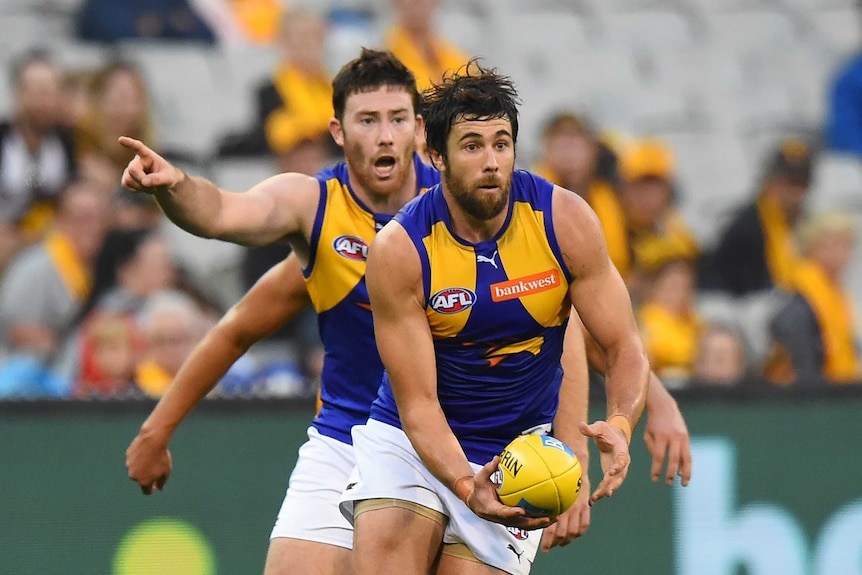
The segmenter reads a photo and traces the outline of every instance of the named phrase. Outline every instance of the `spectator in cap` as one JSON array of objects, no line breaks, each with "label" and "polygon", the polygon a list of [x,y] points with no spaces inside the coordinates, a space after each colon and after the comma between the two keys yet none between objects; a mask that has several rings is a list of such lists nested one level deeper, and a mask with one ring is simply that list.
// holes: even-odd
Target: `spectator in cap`
[{"label": "spectator in cap", "polygon": [[741,296],[776,287],[788,290],[793,289],[793,271],[799,259],[794,231],[812,181],[813,157],[809,146],[801,140],[793,138],[783,141],[773,153],[767,165],[760,189],[754,201],[740,209],[723,232],[703,271],[703,288],[723,291],[735,296]]},{"label": "spectator in cap", "polygon": [[620,199],[625,218],[630,262],[628,273],[624,275],[636,302],[643,293],[642,287],[655,272],[666,263],[674,259],[695,260],[699,257],[699,247],[693,234],[681,215],[675,207],[675,158],[670,148],[659,139],[646,138],[631,145],[622,155],[619,165],[621,185]]},{"label": "spectator in cap", "polygon": [[843,276],[851,260],[856,242],[856,229],[853,221],[849,216],[839,213],[825,213],[807,220],[800,228],[800,246],[805,256],[795,268],[793,297],[782,307],[773,320],[771,327],[775,345],[771,359],[767,364],[766,376],[775,383],[789,383],[796,381],[800,386],[825,382],[836,384],[861,383],[862,379],[857,329],[854,323],[855,311],[851,295],[843,288]]},{"label": "spectator in cap", "polygon": [[549,118],[543,129],[541,155],[530,170],[563,188],[573,191],[585,199],[597,214],[605,235],[610,258],[623,275],[627,275],[630,265],[630,258],[624,214],[616,190],[618,184],[616,155],[598,136],[587,120],[570,112],[559,112]]}]

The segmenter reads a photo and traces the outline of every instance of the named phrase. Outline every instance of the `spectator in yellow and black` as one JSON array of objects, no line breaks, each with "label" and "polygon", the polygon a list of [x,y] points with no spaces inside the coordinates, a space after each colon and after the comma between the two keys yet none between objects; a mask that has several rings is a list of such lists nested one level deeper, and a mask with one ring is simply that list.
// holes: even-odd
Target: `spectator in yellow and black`
[{"label": "spectator in yellow and black", "polygon": [[631,145],[622,153],[619,164],[620,185],[620,202],[625,216],[630,264],[624,277],[636,302],[644,295],[645,280],[665,263],[675,259],[687,259],[695,262],[699,256],[699,246],[691,230],[675,206],[675,159],[670,148],[658,139],[642,139]]},{"label": "spectator in yellow and black", "polygon": [[696,274],[692,261],[684,259],[669,259],[659,265],[650,278],[645,301],[638,308],[637,317],[645,348],[653,371],[669,386],[683,386],[692,374],[700,340],[706,324],[695,309]]},{"label": "spectator in yellow and black", "polygon": [[706,261],[701,276],[703,289],[723,291],[738,296],[778,287],[787,290],[792,289],[793,271],[799,256],[793,231],[802,211],[812,178],[813,158],[809,145],[798,139],[788,139],[780,144],[769,161],[756,199],[738,212],[722,234],[715,248]]},{"label": "spectator in yellow and black", "polygon": [[12,64],[11,83],[13,90],[14,109],[12,118],[0,123],[0,270],[21,247],[40,236],[51,216],[57,195],[75,176],[76,169],[73,139],[71,133],[61,126],[61,72],[48,53],[40,50],[33,50],[23,55]]},{"label": "spectator in yellow and black", "polygon": [[615,188],[618,184],[616,157],[609,147],[598,138],[594,130],[586,120],[570,112],[561,112],[554,115],[546,122],[542,135],[541,155],[531,169],[535,173],[565,188],[573,191],[585,199],[597,214],[606,238],[610,258],[624,276],[629,273],[630,259],[624,213]]},{"label": "spectator in yellow and black", "polygon": [[420,92],[430,87],[432,82],[439,83],[446,72],[450,70],[456,70],[468,62],[470,56],[437,33],[434,28],[435,15],[439,5],[439,0],[392,0],[391,4],[395,17],[395,22],[390,26],[385,35],[385,47],[395,54],[415,76]]},{"label": "spectator in yellow and black", "polygon": [[844,214],[828,213],[811,218],[802,225],[799,234],[804,257],[795,267],[793,296],[780,310],[772,321],[771,329],[775,344],[772,356],[766,367],[766,377],[777,383],[790,383],[794,381],[799,385],[810,385],[824,382],[836,384],[862,383],[862,366],[852,296],[843,286],[843,278],[852,257],[856,241],[856,230],[852,219]]},{"label": "spectator in yellow and black", "polygon": [[329,156],[340,155],[340,151],[331,139],[328,132],[329,122],[333,115],[331,77],[325,62],[325,44],[328,31],[327,23],[316,13],[308,9],[297,8],[286,11],[282,17],[278,42],[282,55],[272,74],[257,90],[257,122],[246,132],[228,135],[219,146],[219,156],[261,156],[273,154],[277,157],[290,153],[307,140],[324,142]]}]

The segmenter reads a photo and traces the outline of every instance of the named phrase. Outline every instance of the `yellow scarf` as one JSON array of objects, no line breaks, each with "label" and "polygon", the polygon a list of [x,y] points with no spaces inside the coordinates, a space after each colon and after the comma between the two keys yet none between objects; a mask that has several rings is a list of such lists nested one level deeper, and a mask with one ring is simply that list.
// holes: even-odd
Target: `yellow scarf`
[{"label": "yellow scarf", "polygon": [[135,381],[138,387],[146,394],[151,397],[161,397],[167,389],[173,379],[164,369],[152,360],[143,360],[137,367],[135,373]]},{"label": "yellow scarf", "polygon": [[856,331],[853,305],[850,297],[824,273],[821,267],[814,262],[803,260],[797,267],[795,275],[796,290],[802,295],[814,311],[819,325],[825,353],[823,372],[826,379],[835,383],[858,383],[862,377],[862,372],[856,346]]},{"label": "yellow scarf", "polygon": [[[587,197],[584,198],[596,213],[604,233],[610,258],[624,278],[629,272],[631,260],[624,213],[617,196],[611,185],[607,181],[600,179],[591,179],[587,193]],[[544,162],[538,162],[531,168],[532,172],[556,184],[560,179],[556,173]]]},{"label": "yellow scarf", "polygon": [[769,271],[774,285],[792,292],[794,270],[799,258],[792,232],[778,204],[774,200],[761,196],[757,201],[757,208],[764,232],[765,240],[765,255]]},{"label": "yellow scarf", "polygon": [[304,139],[322,137],[328,130],[329,122],[333,115],[332,102],[332,90],[329,78],[322,76],[309,76],[291,66],[287,65],[279,68],[274,74],[273,82],[285,105],[268,115],[265,127],[267,141],[272,150],[278,153],[290,151],[295,145]]},{"label": "yellow scarf", "polygon": [[75,301],[82,302],[89,296],[92,284],[91,272],[81,261],[74,247],[69,239],[58,231],[49,232],[44,241],[46,250],[60,278],[68,292]]},{"label": "yellow scarf", "polygon": [[438,83],[442,80],[444,73],[450,70],[455,70],[467,63],[469,58],[464,52],[441,38],[436,38],[433,42],[433,49],[436,62],[427,60],[419,47],[405,30],[399,26],[394,26],[386,33],[386,45],[389,50],[398,57],[415,76],[420,92],[430,87],[432,82]]},{"label": "yellow scarf", "polygon": [[653,370],[661,376],[662,371],[673,370],[677,375],[679,371],[690,373],[696,355],[698,342],[704,325],[699,316],[693,313],[686,316],[677,316],[654,303],[646,303],[638,310],[638,318],[646,350]]}]

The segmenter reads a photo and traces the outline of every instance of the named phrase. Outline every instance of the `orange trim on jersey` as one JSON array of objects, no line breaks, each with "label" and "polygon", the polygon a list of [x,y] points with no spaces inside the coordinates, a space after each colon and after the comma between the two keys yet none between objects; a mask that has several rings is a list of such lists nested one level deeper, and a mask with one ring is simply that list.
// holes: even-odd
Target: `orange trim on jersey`
[{"label": "orange trim on jersey", "polygon": [[530,275],[489,285],[490,286],[492,301],[499,302],[547,291],[560,285],[560,277],[557,270],[552,269]]}]

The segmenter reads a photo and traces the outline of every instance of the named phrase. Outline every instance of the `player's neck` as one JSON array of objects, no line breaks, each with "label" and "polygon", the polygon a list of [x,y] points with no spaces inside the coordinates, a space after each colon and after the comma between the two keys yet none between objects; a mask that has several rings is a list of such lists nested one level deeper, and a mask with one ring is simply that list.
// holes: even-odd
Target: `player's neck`
[{"label": "player's neck", "polygon": [[397,191],[380,194],[376,194],[355,177],[349,167],[351,186],[357,197],[374,213],[385,214],[394,214],[417,195],[417,178],[416,171],[411,167],[406,178]]}]

